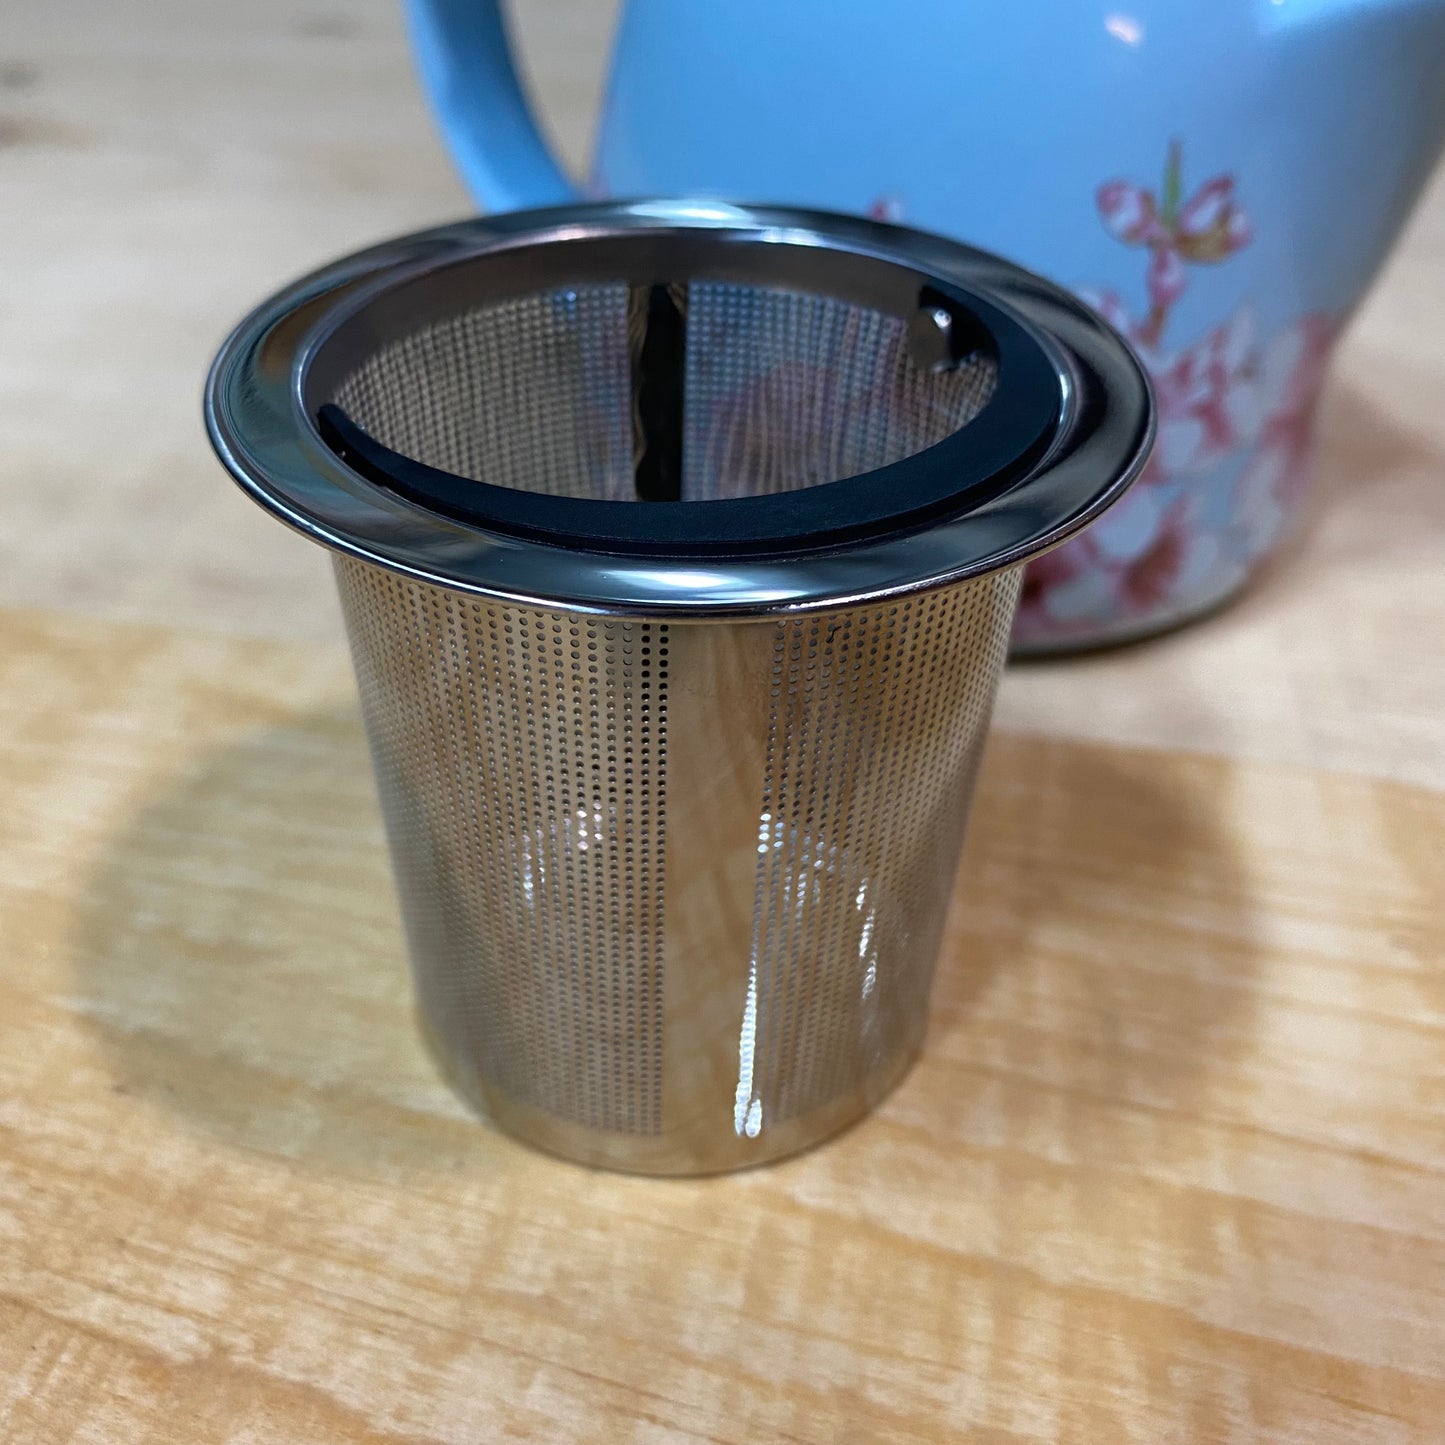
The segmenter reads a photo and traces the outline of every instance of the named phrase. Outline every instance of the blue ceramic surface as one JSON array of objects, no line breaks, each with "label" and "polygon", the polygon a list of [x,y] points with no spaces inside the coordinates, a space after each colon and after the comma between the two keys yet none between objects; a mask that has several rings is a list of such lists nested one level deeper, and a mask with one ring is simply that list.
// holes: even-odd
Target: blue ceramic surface
[{"label": "blue ceramic surface", "polygon": [[[1026,649],[1088,645],[1156,630],[1208,609],[1237,589],[1281,543],[1307,489],[1315,401],[1334,340],[1386,254],[1445,137],[1445,0],[1145,0],[1116,4],[978,3],[972,0],[626,0],[590,189],[599,194],[702,193],[861,211],[967,239],[1075,287],[1133,340],[1156,380],[1161,440],[1146,477],[1100,525],[1031,567],[1016,640]],[[419,65],[458,163],[483,208],[506,209],[560,200],[572,187],[535,133],[493,0],[409,0]]]}]

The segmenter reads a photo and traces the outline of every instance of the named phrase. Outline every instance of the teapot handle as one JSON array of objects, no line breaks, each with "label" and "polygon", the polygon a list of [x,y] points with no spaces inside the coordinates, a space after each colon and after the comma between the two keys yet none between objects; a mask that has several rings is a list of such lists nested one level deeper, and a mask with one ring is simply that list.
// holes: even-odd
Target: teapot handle
[{"label": "teapot handle", "polygon": [[470,190],[485,211],[504,211],[576,200],[578,191],[544,141],[516,68],[500,0],[406,0],[407,21],[417,65],[454,161]]}]

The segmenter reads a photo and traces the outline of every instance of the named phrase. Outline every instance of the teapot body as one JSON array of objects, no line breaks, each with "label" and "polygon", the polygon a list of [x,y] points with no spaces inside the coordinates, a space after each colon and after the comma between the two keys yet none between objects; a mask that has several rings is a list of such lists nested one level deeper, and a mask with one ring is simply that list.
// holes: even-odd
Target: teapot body
[{"label": "teapot body", "polygon": [[[1097,526],[1030,567],[1015,639],[1022,651],[1096,645],[1160,630],[1213,608],[1247,582],[1288,536],[1309,491],[1315,408],[1333,343],[1386,255],[1445,138],[1445,4],[1435,0],[1139,0],[998,6],[967,0],[727,0],[627,0],[620,24],[590,187],[600,195],[703,194],[871,213],[993,249],[1084,294],[1133,342],[1155,380],[1160,438],[1146,478]],[[484,205],[552,199],[559,176],[517,181],[518,197],[468,166],[467,63],[454,25],[443,35],[458,83],[446,129]],[[419,41],[434,96],[441,90],[426,57],[427,25],[478,0],[411,0],[423,20]],[[479,116],[471,149],[495,158],[507,130]]]}]

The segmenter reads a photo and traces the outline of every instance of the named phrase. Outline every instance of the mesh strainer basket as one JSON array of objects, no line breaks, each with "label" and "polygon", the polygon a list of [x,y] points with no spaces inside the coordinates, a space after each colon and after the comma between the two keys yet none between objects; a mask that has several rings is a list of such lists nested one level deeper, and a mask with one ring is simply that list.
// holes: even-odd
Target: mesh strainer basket
[{"label": "mesh strainer basket", "polygon": [[488,218],[413,236],[337,263],[289,288],[245,321],[219,355],[207,388],[208,427],[225,464],[261,503],[333,550],[425,1026],[451,1078],[507,1130],[576,1160],[650,1172],[705,1172],[760,1162],[811,1144],[866,1111],[902,1074],[922,1039],[929,985],[1024,561],[1073,532],[1115,499],[1142,464],[1151,430],[1147,383],[1124,345],[1067,294],[995,258],[940,239],[859,220],[766,208],[635,202]]}]

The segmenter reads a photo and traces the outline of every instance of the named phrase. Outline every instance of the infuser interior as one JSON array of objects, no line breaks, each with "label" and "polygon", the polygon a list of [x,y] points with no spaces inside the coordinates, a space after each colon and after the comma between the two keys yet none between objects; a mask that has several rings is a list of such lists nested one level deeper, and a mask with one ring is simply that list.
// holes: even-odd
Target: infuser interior
[{"label": "infuser interior", "polygon": [[377,442],[407,458],[461,477],[535,493],[595,500],[708,501],[798,490],[876,470],[920,452],[967,425],[989,404],[998,368],[986,337],[901,274],[885,296],[849,294],[841,287],[811,289],[807,255],[790,257],[788,285],[749,280],[734,256],[654,256],[622,280],[578,274],[579,248],[568,248],[573,274],[548,279],[546,259],[481,258],[474,274],[433,278],[409,301],[394,294],[328,342],[311,389],[317,408],[336,408]]}]

